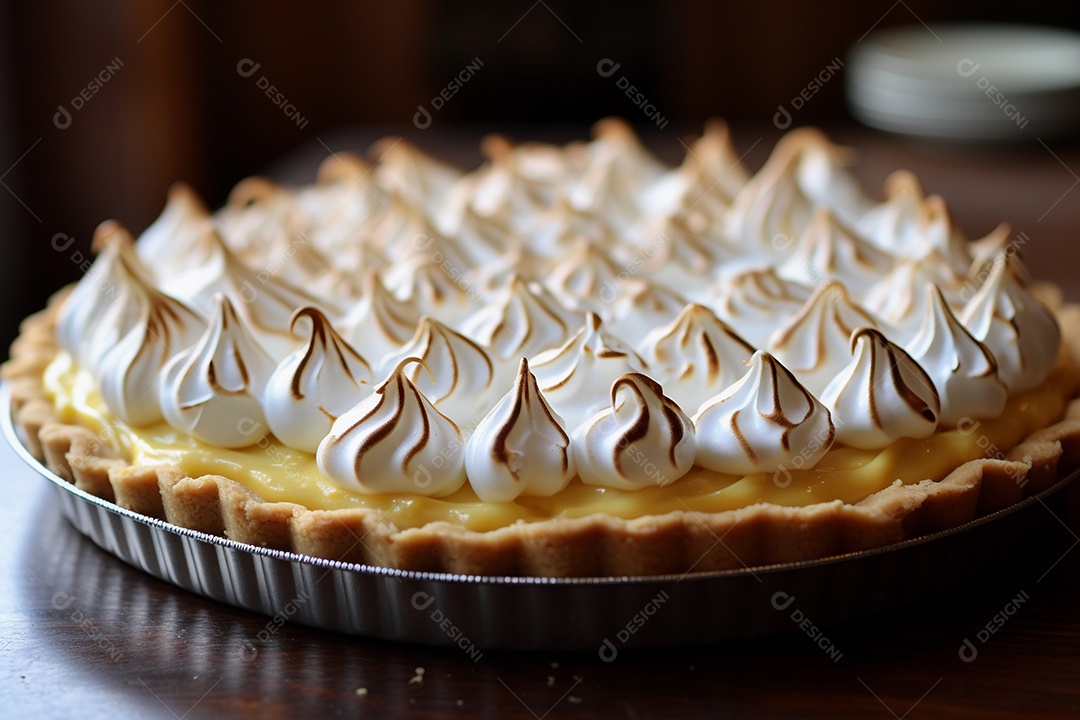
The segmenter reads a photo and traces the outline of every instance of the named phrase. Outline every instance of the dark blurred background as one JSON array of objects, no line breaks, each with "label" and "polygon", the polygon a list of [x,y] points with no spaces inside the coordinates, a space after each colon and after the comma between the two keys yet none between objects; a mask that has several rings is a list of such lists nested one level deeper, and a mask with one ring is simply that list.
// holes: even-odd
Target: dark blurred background
[{"label": "dark blurred background", "polygon": [[[318,3],[190,0],[100,1],[0,2],[0,285],[3,295],[0,340],[6,348],[19,318],[40,307],[49,293],[82,273],[75,253],[87,253],[92,230],[104,218],[119,218],[137,233],[157,215],[172,181],[186,179],[213,207],[221,204],[233,183],[298,150],[309,155],[342,143],[342,129],[361,128],[347,137],[398,133],[435,152],[464,136],[470,149],[484,132],[499,129],[518,136],[583,137],[592,122],[606,115],[621,115],[642,129],[675,162],[680,134],[696,131],[710,115],[729,119],[741,151],[760,136],[748,159],[756,166],[779,133],[771,121],[778,108],[869,31],[894,25],[965,20],[1017,21],[1078,28],[1079,3],[894,0],[836,3],[776,0],[737,3],[682,0],[660,3],[581,3],[562,0],[483,1],[466,4],[420,0],[363,3],[326,0]],[[852,125],[844,105],[842,80],[828,82],[800,111],[795,124],[821,124],[840,133]],[[651,120],[616,85],[625,75],[662,117]],[[438,110],[431,101],[469,64],[479,68]],[[431,126],[421,130],[412,122],[422,104],[432,114]],[[620,64],[616,74],[603,78],[596,65],[605,58]]]}]

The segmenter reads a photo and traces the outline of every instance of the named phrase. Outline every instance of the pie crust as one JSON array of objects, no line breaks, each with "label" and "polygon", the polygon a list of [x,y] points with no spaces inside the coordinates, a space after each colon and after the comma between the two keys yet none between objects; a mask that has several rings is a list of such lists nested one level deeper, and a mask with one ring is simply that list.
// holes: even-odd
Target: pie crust
[{"label": "pie crust", "polygon": [[[951,528],[1012,505],[1047,488],[1080,467],[1080,399],[1070,398],[1063,419],[1033,433],[1001,456],[965,462],[941,480],[907,485],[896,483],[853,505],[837,500],[797,508],[764,503],[718,513],[680,511],[628,520],[600,514],[574,519],[554,519],[477,532],[443,521],[400,531],[372,509],[312,510],[295,503],[265,502],[229,478],[218,475],[188,476],[173,465],[133,466],[88,428],[60,422],[43,386],[43,372],[59,351],[53,332],[59,308],[69,289],[54,294],[45,309],[25,319],[1,374],[11,393],[13,418],[28,450],[58,475],[82,490],[133,511],[182,527],[229,538],[239,542],[333,560],[409,570],[476,575],[527,576],[635,576],[725,570],[809,560],[881,547]],[[1062,328],[1062,362],[1080,374],[1080,305],[1062,304],[1057,288],[1045,286],[1035,290],[1053,310]]]}]

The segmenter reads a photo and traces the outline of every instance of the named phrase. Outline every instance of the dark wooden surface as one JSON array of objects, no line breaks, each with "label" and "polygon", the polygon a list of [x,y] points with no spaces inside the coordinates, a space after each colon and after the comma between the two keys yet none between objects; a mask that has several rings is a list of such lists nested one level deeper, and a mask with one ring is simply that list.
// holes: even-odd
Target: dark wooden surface
[{"label": "dark wooden surface", "polygon": [[[1080,717],[1080,550],[1075,533],[1080,524],[1064,513],[1046,518],[1046,532],[978,581],[883,615],[851,621],[824,631],[842,655],[836,662],[796,628],[786,636],[708,647],[622,653],[608,664],[596,654],[486,652],[475,662],[459,650],[439,650],[340,636],[290,624],[277,628],[266,619],[175,589],[119,562],[85,540],[64,521],[47,485],[0,444],[0,717],[305,717],[319,715],[435,717],[450,713],[486,717],[808,717],[909,718]],[[1077,300],[1080,284],[1074,280],[1080,193],[1074,187],[1080,152],[1036,144],[1020,149],[961,153],[850,130],[840,135],[862,152],[864,177],[874,186],[891,167],[908,166],[949,199],[958,220],[975,237],[1005,218],[1031,237],[1025,253],[1039,275],[1058,281]],[[984,643],[977,636],[997,615],[1005,621]],[[965,638],[974,642],[978,655],[971,663],[960,657]],[[737,135],[742,150],[753,145],[757,134]],[[768,137],[750,153],[754,159],[773,141]]]}]

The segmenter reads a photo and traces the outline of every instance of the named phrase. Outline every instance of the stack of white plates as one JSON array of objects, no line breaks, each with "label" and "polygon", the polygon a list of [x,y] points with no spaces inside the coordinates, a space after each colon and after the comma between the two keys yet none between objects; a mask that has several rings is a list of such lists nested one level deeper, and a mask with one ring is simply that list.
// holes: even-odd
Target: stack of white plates
[{"label": "stack of white plates", "polygon": [[994,25],[962,25],[926,26],[922,24],[870,34],[855,45],[848,58],[847,93],[851,111],[862,122],[881,129],[913,135],[951,139],[1017,141],[1072,132],[1080,127],[1080,34],[1060,29],[1030,26]]}]

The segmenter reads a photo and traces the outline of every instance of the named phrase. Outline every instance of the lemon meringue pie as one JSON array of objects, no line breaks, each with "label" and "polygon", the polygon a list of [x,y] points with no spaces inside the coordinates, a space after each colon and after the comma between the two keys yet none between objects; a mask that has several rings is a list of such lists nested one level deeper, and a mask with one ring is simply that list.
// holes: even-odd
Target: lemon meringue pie
[{"label": "lemon meringue pie", "polygon": [[590,142],[558,146],[485,139],[486,164],[466,174],[397,139],[379,142],[373,164],[350,154],[329,157],[312,185],[290,189],[255,177],[239,184],[222,210],[211,214],[187,186],[175,185],[160,217],[136,239],[115,221],[102,224],[95,235],[96,262],[83,279],[25,322],[4,370],[25,444],[58,474],[95,495],[175,525],[320,557],[408,569],[478,574],[629,575],[733,568],[808,559],[876,547],[960,524],[1046,488],[1080,465],[1080,314],[1051,288],[1029,284],[1004,228],[971,244],[951,222],[945,204],[903,171],[889,178],[883,202],[865,195],[847,169],[851,155],[810,128],[789,132],[757,174],[741,166],[722,123],[710,122],[678,168],[653,159],[624,122],[604,119]]}]

